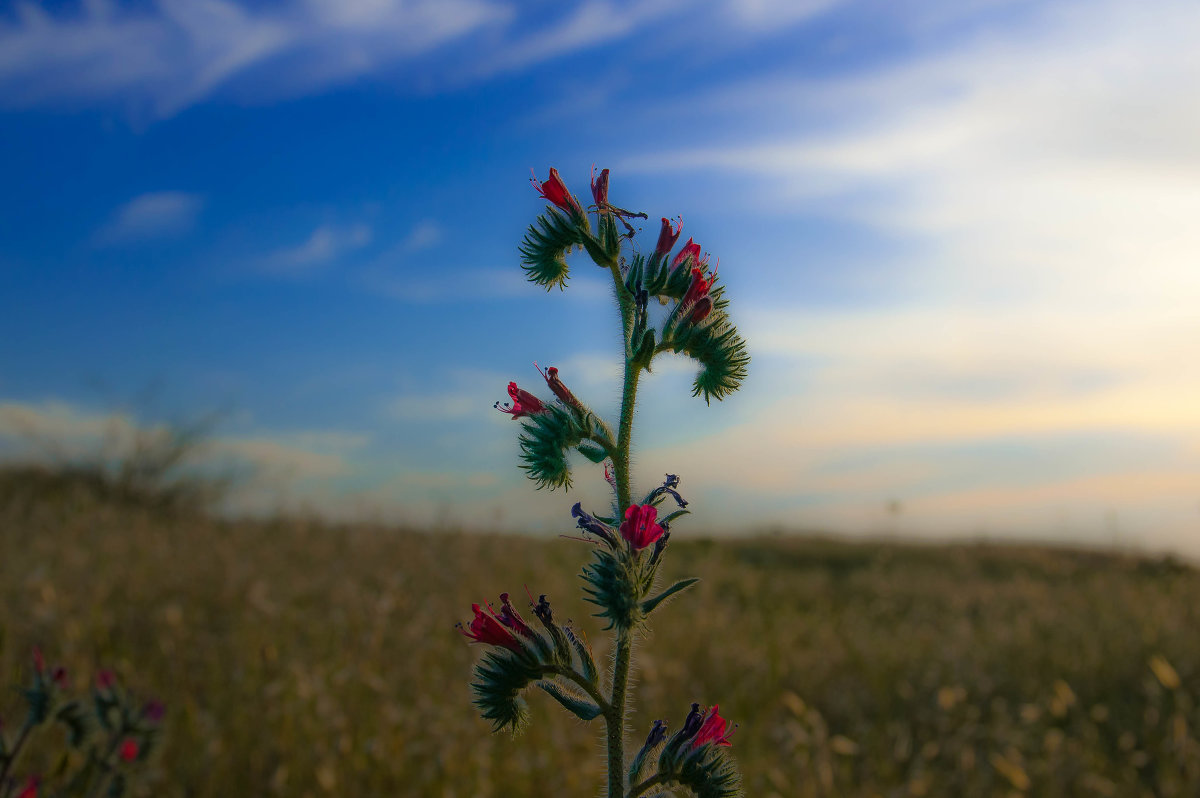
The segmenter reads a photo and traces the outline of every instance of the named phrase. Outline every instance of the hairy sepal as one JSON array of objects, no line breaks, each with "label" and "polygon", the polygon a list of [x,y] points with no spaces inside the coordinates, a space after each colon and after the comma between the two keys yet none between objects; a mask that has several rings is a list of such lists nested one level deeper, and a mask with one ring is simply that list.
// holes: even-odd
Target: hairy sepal
[{"label": "hairy sepal", "polygon": [[725,749],[709,742],[695,749],[686,741],[682,746],[669,744],[665,747],[659,760],[659,774],[669,781],[676,782],[690,789],[697,798],[742,798],[743,792],[740,773],[734,761]]},{"label": "hairy sepal", "polygon": [[642,558],[638,558],[623,549],[615,551],[597,546],[593,551],[593,560],[584,566],[581,576],[585,583],[585,599],[602,610],[594,615],[608,621],[607,629],[616,628],[622,630],[631,629],[645,621],[641,604],[646,592],[648,579],[652,580],[653,574],[648,572]]}]

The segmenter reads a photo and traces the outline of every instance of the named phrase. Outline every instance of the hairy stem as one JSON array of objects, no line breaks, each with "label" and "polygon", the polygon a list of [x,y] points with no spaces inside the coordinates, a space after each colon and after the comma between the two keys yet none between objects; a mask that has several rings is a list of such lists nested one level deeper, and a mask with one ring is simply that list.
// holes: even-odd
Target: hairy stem
[{"label": "hairy stem", "polygon": [[[630,455],[634,409],[640,367],[633,363],[635,341],[631,341],[635,303],[626,291],[619,265],[614,264],[611,268],[621,318],[624,347],[624,377],[616,456],[614,460],[614,475],[617,487],[618,520],[631,503],[630,480]],[[624,798],[624,739],[627,693],[633,638],[631,630],[617,629],[609,709],[605,716],[607,727],[608,767],[608,798]]]},{"label": "hairy stem", "polygon": [[32,723],[27,721],[23,726],[16,740],[9,750],[7,758],[2,769],[0,767],[0,787],[2,787],[33,727]]},{"label": "hairy stem", "polygon": [[622,630],[617,633],[616,651],[613,674],[612,693],[609,705],[609,712],[606,716],[608,752],[608,798],[621,798],[624,794],[624,733],[628,679],[633,640],[629,630]]},{"label": "hairy stem", "polygon": [[650,789],[655,786],[666,784],[671,779],[661,774],[657,774],[632,787],[631,788],[627,798],[637,798]]}]

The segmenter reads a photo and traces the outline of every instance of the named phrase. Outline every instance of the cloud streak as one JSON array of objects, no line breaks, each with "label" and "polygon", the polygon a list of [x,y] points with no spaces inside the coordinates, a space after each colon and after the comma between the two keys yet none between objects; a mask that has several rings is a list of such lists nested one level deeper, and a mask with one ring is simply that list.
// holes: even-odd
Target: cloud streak
[{"label": "cloud streak", "polygon": [[161,191],[143,194],[132,199],[116,210],[111,219],[96,235],[96,242],[101,245],[112,245],[133,243],[146,240],[171,237],[192,231],[203,205],[203,199],[199,195],[180,191]]}]

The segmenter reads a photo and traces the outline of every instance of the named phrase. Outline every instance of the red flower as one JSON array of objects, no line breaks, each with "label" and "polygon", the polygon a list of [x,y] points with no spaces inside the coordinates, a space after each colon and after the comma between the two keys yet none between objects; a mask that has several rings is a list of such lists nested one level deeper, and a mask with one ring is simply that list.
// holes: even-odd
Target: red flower
[{"label": "red flower", "polygon": [[517,387],[516,383],[510,381],[507,389],[512,401],[511,407],[507,402],[503,406],[498,402],[493,406],[497,409],[510,415],[515,419],[523,416],[545,411],[545,406],[537,397]]},{"label": "red flower", "polygon": [[45,670],[45,661],[43,653],[38,646],[35,646],[32,651],[35,670],[39,675],[43,674]]},{"label": "red flower", "polygon": [[65,667],[61,666],[56,666],[51,673],[51,679],[59,688],[64,689],[68,686],[68,676]]},{"label": "red flower", "polygon": [[656,254],[660,256],[665,256],[670,253],[677,241],[681,233],[683,223],[681,217],[678,220],[678,226],[673,226],[670,220],[664,217],[662,219],[662,226],[656,247]]},{"label": "red flower", "polygon": [[472,604],[475,617],[467,629],[460,628],[461,633],[475,641],[491,645],[503,646],[517,653],[522,651],[521,645],[511,632],[495,618],[485,614],[479,604]]},{"label": "red flower", "polygon": [[619,530],[622,536],[632,547],[636,551],[644,548],[653,543],[661,537],[664,531],[663,527],[656,523],[657,508],[651,505],[635,505],[628,506],[625,515],[625,521],[621,523]]},{"label": "red flower", "polygon": [[40,783],[40,777],[36,776],[30,776],[26,782],[25,786],[21,792],[15,798],[35,798],[39,795]]},{"label": "red flower", "polygon": [[697,732],[692,744],[694,748],[698,748],[708,743],[712,743],[719,746],[728,747],[732,745],[728,738],[732,733],[731,729],[727,734],[728,721],[719,715],[718,705],[714,705],[712,709]]},{"label": "red flower", "polygon": [[672,261],[671,268],[673,270],[677,268],[685,262],[689,256],[698,262],[700,261],[701,251],[699,244],[694,243],[691,237],[688,241]]},{"label": "red flower", "polygon": [[695,304],[692,308],[688,317],[691,324],[697,324],[709,316],[713,308],[713,304],[712,299],[708,296],[702,296]]},{"label": "red flower", "polygon": [[132,762],[138,757],[140,749],[137,741],[131,738],[126,738],[121,744],[119,750],[119,758],[124,762],[128,763]]},{"label": "red flower", "polygon": [[95,679],[97,688],[103,691],[111,690],[115,682],[115,675],[111,670],[103,669],[97,672]]},{"label": "red flower", "polygon": [[598,180],[595,174],[595,167],[594,164],[592,168],[591,187],[593,198],[598,210],[604,210],[607,206],[608,189],[609,181],[609,169],[603,169],[600,174]]},{"label": "red flower", "polygon": [[549,367],[543,371],[535,361],[534,366],[544,378],[552,391],[564,404],[580,409],[582,409],[582,404],[565,385],[558,376],[558,369],[555,367]]},{"label": "red flower", "polygon": [[709,291],[715,281],[715,273],[706,278],[701,268],[694,266],[691,270],[692,281],[679,304],[685,309],[695,304],[700,300],[708,297]]},{"label": "red flower", "polygon": [[531,179],[531,183],[541,196],[563,210],[570,212],[581,212],[578,202],[570,193],[561,179],[556,169],[552,167],[549,171],[549,178],[544,182],[539,182],[534,175]]}]

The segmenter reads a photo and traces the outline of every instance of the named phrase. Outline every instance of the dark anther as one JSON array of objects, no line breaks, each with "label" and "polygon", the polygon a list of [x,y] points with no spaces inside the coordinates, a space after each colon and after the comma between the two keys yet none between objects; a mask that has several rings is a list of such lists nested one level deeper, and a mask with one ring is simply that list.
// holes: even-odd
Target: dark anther
[{"label": "dark anther", "polygon": [[646,740],[644,748],[652,748],[662,742],[666,736],[667,722],[660,719],[654,721],[654,724]]},{"label": "dark anther", "polygon": [[545,594],[539,595],[539,600],[532,610],[534,614],[545,623],[552,623],[552,614],[550,604]]},{"label": "dark anther", "polygon": [[699,730],[703,723],[705,712],[700,710],[700,705],[693,702],[691,710],[685,719],[681,732],[682,739],[688,739],[694,736]]}]

